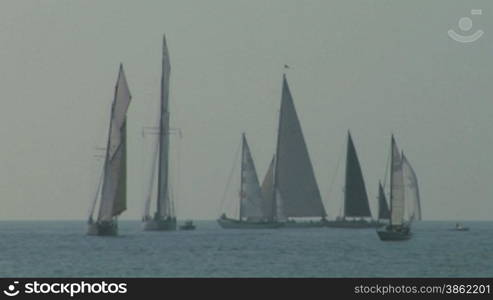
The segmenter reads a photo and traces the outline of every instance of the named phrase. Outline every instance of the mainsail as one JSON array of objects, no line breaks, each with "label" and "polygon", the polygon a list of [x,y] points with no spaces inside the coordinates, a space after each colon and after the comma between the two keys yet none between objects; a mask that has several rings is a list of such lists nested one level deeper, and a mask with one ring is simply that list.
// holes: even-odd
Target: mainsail
[{"label": "mainsail", "polygon": [[390,221],[391,225],[401,225],[404,223],[405,213],[405,203],[404,184],[403,180],[402,159],[396,144],[394,137],[392,135],[391,148],[391,171],[390,182],[391,190],[390,197],[391,213],[391,217]]},{"label": "mainsail", "polygon": [[421,210],[419,190],[418,182],[417,177],[411,165],[404,154],[402,152],[402,157],[403,173],[405,188],[406,207],[406,211],[407,217],[411,220],[421,220]]},{"label": "mainsail", "polygon": [[263,218],[262,209],[262,197],[258,179],[255,167],[248,143],[247,142],[244,132],[242,135],[242,150],[241,173],[240,209],[240,220],[244,218],[249,219],[259,219]]},{"label": "mainsail", "polygon": [[120,66],[117,83],[115,89],[115,94],[111,112],[111,118],[104,170],[100,206],[98,217],[98,221],[109,221],[114,217],[123,212],[126,208],[126,115],[131,99],[131,97],[122,64]]},{"label": "mainsail", "polygon": [[390,213],[386,199],[383,187],[381,183],[379,181],[379,191],[378,198],[379,208],[379,212],[378,219],[384,220],[389,219],[390,219]]},{"label": "mainsail", "polygon": [[346,176],[345,180],[344,207],[344,215],[351,217],[371,217],[371,213],[365,185],[359,161],[350,132],[348,132],[347,154],[346,161]]},{"label": "mainsail", "polygon": [[284,217],[325,217],[326,213],[322,201],[302,131],[285,75],[284,74],[283,81],[282,94],[278,134],[275,169],[274,174],[274,189],[273,193],[276,204],[276,211],[282,210],[282,212],[276,212],[278,220]]},{"label": "mainsail", "polygon": [[261,189],[262,200],[262,212],[264,216],[268,219],[273,219],[274,217],[273,208],[274,210],[274,193],[273,189],[274,179],[274,175],[275,155],[271,161],[268,169],[263,181]]}]

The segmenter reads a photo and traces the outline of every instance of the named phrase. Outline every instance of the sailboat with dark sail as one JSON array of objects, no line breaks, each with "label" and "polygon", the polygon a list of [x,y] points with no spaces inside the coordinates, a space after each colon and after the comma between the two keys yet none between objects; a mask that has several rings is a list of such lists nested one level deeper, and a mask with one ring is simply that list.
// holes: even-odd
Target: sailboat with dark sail
[{"label": "sailboat with dark sail", "polygon": [[392,136],[391,140],[390,187],[390,221],[384,230],[377,231],[379,238],[383,241],[399,241],[411,239],[411,225],[414,219],[420,218],[419,197],[419,190],[416,175],[412,167],[403,154],[399,153],[394,137]]},{"label": "sailboat with dark sail", "polygon": [[272,204],[265,203],[265,199],[263,199],[259,184],[255,166],[245,134],[242,134],[241,155],[240,188],[239,197],[239,219],[228,218],[224,212],[217,221],[222,228],[229,229],[263,229],[276,228],[282,226],[282,223],[276,221],[273,217]]},{"label": "sailboat with dark sail", "polygon": [[343,215],[336,218],[336,220],[327,222],[327,227],[346,228],[373,228],[383,226],[383,224],[377,221],[372,219],[366,188],[360,164],[352,137],[348,130],[347,146],[346,165],[345,181],[344,196]]},{"label": "sailboat with dark sail", "polygon": [[[170,69],[170,59],[165,36],[163,36],[162,59],[161,93],[160,106],[159,130],[158,137],[158,154],[153,166],[157,166],[157,177],[154,167],[151,180],[151,186],[148,192],[143,220],[144,224],[144,230],[149,231],[165,231],[176,230],[177,225],[174,209],[174,205],[170,195],[169,174],[170,131],[169,122],[169,95]],[[157,185],[156,210],[152,217],[150,212],[153,183],[157,179]]]},{"label": "sailboat with dark sail", "polygon": [[[131,100],[131,96],[126,79],[123,67],[124,66],[120,65],[113,103],[112,102],[110,125],[103,172],[96,194],[95,198],[91,205],[90,214],[88,222],[88,235],[111,236],[117,235],[118,231],[117,218],[122,212],[126,210],[126,115]],[[99,210],[96,221],[93,219],[98,198],[100,200]]]},{"label": "sailboat with dark sail", "polygon": [[[273,206],[272,210],[276,220],[284,222],[284,227],[323,227],[326,222],[326,212],[322,200],[302,130],[285,74],[283,76],[281,102],[278,128],[276,153],[264,181],[265,188],[263,187],[265,196]],[[321,218],[316,220],[298,220],[293,218]]]}]

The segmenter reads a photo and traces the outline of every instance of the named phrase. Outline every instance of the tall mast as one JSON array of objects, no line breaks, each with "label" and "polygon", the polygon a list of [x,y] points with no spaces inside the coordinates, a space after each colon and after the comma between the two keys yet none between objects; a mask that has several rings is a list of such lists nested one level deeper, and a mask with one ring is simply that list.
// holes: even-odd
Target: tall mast
[{"label": "tall mast", "polygon": [[273,219],[277,219],[277,196],[278,168],[279,150],[280,138],[280,134],[282,121],[283,111],[283,104],[284,98],[282,95],[284,92],[285,87],[286,83],[286,75],[287,74],[283,73],[283,77],[281,96],[281,103],[280,107],[278,127],[277,134],[276,150],[275,159],[274,171],[273,190],[273,201],[272,206],[273,204],[272,215]]},{"label": "tall mast", "polygon": [[169,158],[169,111],[168,107],[169,87],[169,69],[170,71],[168,51],[167,48],[166,38],[163,34],[162,61],[161,92],[159,130],[159,145],[158,166],[159,164],[158,173],[158,184],[157,207],[157,212],[161,217],[162,209],[162,204],[161,202],[164,196],[165,201],[169,201],[169,193],[168,188],[169,180],[168,176],[169,166],[168,162]]},{"label": "tall mast", "polygon": [[243,131],[242,136],[242,147],[241,156],[240,175],[240,190],[239,197],[240,195],[239,210],[239,219],[241,222],[242,218],[242,210],[244,193],[243,188],[244,182],[243,184],[244,178],[244,167],[245,147],[245,134]]},{"label": "tall mast", "polygon": [[[392,175],[394,163],[393,161],[394,159],[393,154],[394,152],[395,142],[393,134],[392,133],[391,140],[391,147],[390,170],[390,211],[392,214],[393,191],[392,193],[393,187],[393,177]],[[392,218],[390,215],[389,224],[392,225]]]}]

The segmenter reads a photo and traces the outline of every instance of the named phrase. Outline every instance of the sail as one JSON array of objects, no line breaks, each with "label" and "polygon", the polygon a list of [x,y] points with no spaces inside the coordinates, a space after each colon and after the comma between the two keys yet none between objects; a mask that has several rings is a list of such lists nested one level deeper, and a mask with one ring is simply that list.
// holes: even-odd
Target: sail
[{"label": "sail", "polygon": [[350,133],[348,132],[347,156],[346,159],[346,171],[344,201],[345,201],[344,210],[344,215],[351,217],[371,217],[371,215],[367,193],[361,169],[353,141]]},{"label": "sail", "polygon": [[274,193],[273,189],[274,179],[274,175],[275,155],[271,161],[268,169],[263,181],[261,189],[262,201],[262,213],[265,218],[272,219],[274,216],[273,212],[274,204]]},{"label": "sail", "polygon": [[406,215],[409,220],[421,220],[421,210],[419,190],[418,182],[416,174],[414,170],[404,154],[402,154],[403,173],[405,189],[406,209]]},{"label": "sail", "polygon": [[247,219],[260,219],[263,217],[262,212],[262,200],[260,187],[255,167],[248,143],[244,133],[242,136],[242,158],[241,173],[240,212],[240,219],[246,218]]},{"label": "sail", "polygon": [[[282,214],[286,217],[325,217],[326,215],[310,159],[305,141],[285,75],[283,81],[281,105],[279,121],[276,161],[274,176],[275,176],[275,188],[278,189],[281,197]],[[276,195],[277,202],[279,199]]]},{"label": "sail", "polygon": [[170,59],[165,36],[163,36],[162,61],[161,93],[161,100],[159,134],[158,180],[157,211],[161,217],[172,216],[173,214],[172,204],[170,202],[169,179],[169,144],[170,140],[169,135],[169,93],[170,69]]},{"label": "sail", "polygon": [[378,193],[379,213],[378,218],[383,220],[386,219],[390,219],[390,213],[383,188],[380,182],[379,185],[379,195]]},{"label": "sail", "polygon": [[112,107],[109,136],[104,171],[103,184],[101,196],[100,208],[98,216],[98,220],[107,221],[118,215],[126,209],[126,115],[131,97],[122,64],[120,66],[119,74],[115,90],[115,95]]},{"label": "sail", "polygon": [[393,136],[392,135],[391,150],[391,176],[390,180],[391,184],[391,193],[390,197],[391,211],[391,225],[399,225],[403,224],[405,216],[405,203],[404,186],[403,179],[402,160],[398,149]]}]

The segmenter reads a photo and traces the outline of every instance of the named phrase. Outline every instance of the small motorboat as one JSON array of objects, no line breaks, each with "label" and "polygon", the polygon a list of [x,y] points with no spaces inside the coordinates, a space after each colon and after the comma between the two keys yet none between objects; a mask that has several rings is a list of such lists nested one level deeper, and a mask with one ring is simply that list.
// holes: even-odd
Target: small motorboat
[{"label": "small motorboat", "polygon": [[196,228],[196,226],[194,225],[192,220],[188,220],[182,225],[180,225],[179,229],[182,230],[195,230]]},{"label": "small motorboat", "polygon": [[456,223],[456,224],[455,228],[449,230],[454,231],[469,231],[469,228],[468,227],[464,227],[461,223]]}]

